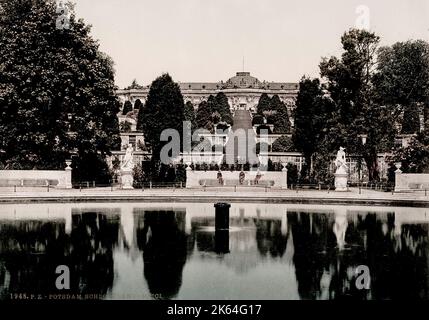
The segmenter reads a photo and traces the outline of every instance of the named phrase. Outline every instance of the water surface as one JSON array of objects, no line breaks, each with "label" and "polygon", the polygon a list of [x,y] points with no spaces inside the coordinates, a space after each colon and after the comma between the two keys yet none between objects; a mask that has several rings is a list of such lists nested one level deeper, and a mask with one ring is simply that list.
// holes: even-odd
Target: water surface
[{"label": "water surface", "polygon": [[[8,299],[21,297],[46,299],[73,298],[112,299],[425,299],[429,299],[429,210],[425,208],[402,208],[251,204],[231,204],[230,232],[214,232],[214,203],[200,204],[65,204],[1,205],[0,210],[0,299]],[[58,276],[55,271],[59,264],[70,267],[70,291],[59,291],[54,284]],[[361,265],[369,266],[370,274],[370,290],[356,288],[356,268]]]}]

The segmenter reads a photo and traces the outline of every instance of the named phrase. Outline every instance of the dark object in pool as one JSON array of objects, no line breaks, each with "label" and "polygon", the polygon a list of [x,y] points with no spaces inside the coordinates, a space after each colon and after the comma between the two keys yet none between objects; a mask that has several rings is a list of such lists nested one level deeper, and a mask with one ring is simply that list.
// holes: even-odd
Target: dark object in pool
[{"label": "dark object in pool", "polygon": [[231,206],[230,204],[226,203],[217,203],[213,206],[216,208],[215,213],[215,229],[218,230],[228,230],[229,228],[229,210]]}]

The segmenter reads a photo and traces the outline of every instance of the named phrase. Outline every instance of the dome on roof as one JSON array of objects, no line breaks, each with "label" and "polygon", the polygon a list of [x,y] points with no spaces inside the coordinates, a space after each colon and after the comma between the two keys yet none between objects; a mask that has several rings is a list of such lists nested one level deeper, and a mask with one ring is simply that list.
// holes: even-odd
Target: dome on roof
[{"label": "dome on roof", "polygon": [[235,76],[229,79],[226,83],[227,87],[238,88],[249,88],[254,87],[252,88],[257,88],[260,86],[261,82],[256,78],[250,75],[250,72],[237,72]]}]

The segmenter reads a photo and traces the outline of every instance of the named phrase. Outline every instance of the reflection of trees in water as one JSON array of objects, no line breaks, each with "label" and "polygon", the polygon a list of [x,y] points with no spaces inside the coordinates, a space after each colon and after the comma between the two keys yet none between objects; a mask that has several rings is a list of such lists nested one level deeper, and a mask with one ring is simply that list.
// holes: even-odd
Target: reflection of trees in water
[{"label": "reflection of trees in water", "polygon": [[[294,260],[299,293],[302,299],[338,299],[351,298],[355,299],[428,298],[428,225],[417,224],[409,225],[403,225],[401,234],[395,231],[394,214],[381,215],[368,213],[350,216],[346,234],[344,251],[338,248],[332,226],[334,222],[333,216],[327,214],[293,213],[289,212],[288,221],[292,230],[295,251]],[[360,265],[368,265],[371,275],[371,290],[358,290],[355,285],[356,279],[356,268]]]},{"label": "reflection of trees in water", "polygon": [[143,251],[144,267],[144,275],[151,293],[155,295],[159,295],[165,299],[174,298],[179,292],[182,282],[182,275],[188,252],[192,251],[193,239],[185,234],[185,212],[163,211],[146,211],[143,217],[144,223],[137,224],[144,227],[137,230],[137,242],[139,249]]},{"label": "reflection of trees in water", "polygon": [[428,224],[410,224],[402,225],[400,235],[395,231],[394,220],[391,219],[386,222],[376,221],[371,222],[376,226],[368,238],[368,254],[370,262],[369,266],[371,271],[374,270],[373,294],[376,299],[395,299],[399,298],[412,299],[428,299],[429,295],[429,272],[428,268],[429,264],[428,255],[429,251],[428,238]]},{"label": "reflection of trees in water", "polygon": [[0,259],[9,277],[8,283],[1,283],[4,294],[16,292],[35,293],[42,293],[55,292],[55,268],[60,264],[64,264],[64,242],[66,241],[64,225],[54,222],[28,221],[19,221],[11,223],[1,223],[0,242]]},{"label": "reflection of trees in water", "polygon": [[281,257],[285,254],[288,239],[287,235],[283,235],[281,229],[281,220],[267,219],[263,219],[263,220],[255,218],[256,234],[256,238],[258,250],[261,255],[265,258],[268,254],[272,257]]},{"label": "reflection of trees in water", "polygon": [[312,215],[308,213],[294,213],[288,212],[288,223],[290,226],[293,237],[294,245],[294,256],[293,261],[295,265],[297,282],[298,282],[298,291],[302,299],[316,299],[321,292],[320,281],[324,273],[329,272],[329,257],[328,246],[335,246],[335,239],[334,235],[330,233],[328,219],[328,215],[324,214],[320,214]]},{"label": "reflection of trees in water", "polygon": [[114,276],[113,248],[118,244],[119,227],[120,221],[119,216],[109,218],[105,215],[89,212],[81,215],[72,215],[72,225],[70,253],[67,256],[69,262],[65,264],[73,267],[70,268],[71,274],[78,274],[80,277],[71,277],[71,288],[77,292],[88,293],[100,293],[104,294],[112,287]]},{"label": "reflection of trees in water", "polygon": [[54,221],[20,221],[0,223],[0,290],[5,294],[9,293],[46,294],[59,292],[55,286],[56,275],[55,270],[58,265],[65,265],[70,266],[71,290],[66,293],[73,294],[81,293],[104,294],[113,284],[113,262],[112,251],[117,242],[119,219],[113,218],[108,218],[104,215],[93,213],[84,213],[72,216],[73,222],[71,235],[66,234],[64,222]]},{"label": "reflection of trees in water", "polygon": [[0,300],[4,295],[5,297],[7,295],[7,291],[9,287],[10,275],[10,274],[6,268],[6,267],[2,261],[0,261]]}]

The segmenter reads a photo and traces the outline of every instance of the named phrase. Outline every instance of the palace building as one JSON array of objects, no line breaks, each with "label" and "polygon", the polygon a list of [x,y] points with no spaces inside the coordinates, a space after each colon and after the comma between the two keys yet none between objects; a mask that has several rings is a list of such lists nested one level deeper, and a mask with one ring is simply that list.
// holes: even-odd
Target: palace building
[{"label": "palace building", "polygon": [[[257,78],[251,75],[250,72],[237,72],[236,75],[226,81],[202,83],[200,82],[186,82],[178,83],[184,98],[185,103],[190,101],[196,109],[202,101],[207,101],[210,95],[215,95],[221,91],[227,96],[232,111],[241,109],[255,112],[260,97],[264,92],[270,96],[278,95],[281,101],[285,103],[290,112],[294,109],[296,97],[299,89],[299,83],[289,83],[261,81]],[[134,104],[137,99],[140,99],[143,104],[145,103],[149,92],[150,86],[146,86],[139,88],[118,90],[117,94],[122,103],[128,100]]]},{"label": "palace building", "polygon": [[[255,113],[261,96],[264,92],[270,97],[277,95],[287,108],[292,129],[294,125],[294,119],[293,114],[299,89],[299,83],[273,82],[261,81],[247,72],[237,72],[236,75],[226,81],[214,82],[178,82],[185,102],[191,102],[196,110],[201,102],[207,101],[210,95],[214,96],[221,91],[227,96],[230,107],[234,115],[247,115],[247,127],[252,128],[250,117]],[[120,151],[114,151],[113,156],[109,161],[110,167],[114,158],[122,159],[126,148],[130,144],[135,148],[134,156],[136,164],[150,159],[151,155],[145,148],[144,133],[136,130],[137,115],[138,110],[134,110],[124,115],[122,111],[118,114],[119,122],[123,123],[127,122],[129,126],[127,130],[121,130],[122,147]],[[133,106],[138,99],[145,105],[151,86],[137,86],[121,89],[116,92],[122,106],[129,100]],[[305,160],[300,152],[270,152],[264,156],[274,162],[285,163],[291,163],[297,166],[299,173]],[[217,163],[222,160],[224,155],[202,154],[198,153],[182,158],[188,162],[199,163],[212,162],[214,157]],[[359,180],[361,176],[364,177],[364,173],[358,169],[358,157],[350,155],[347,160],[350,170],[350,180],[355,182]],[[382,178],[387,176],[388,165],[385,161],[386,154],[379,154],[378,159]],[[406,146],[414,135],[402,135],[397,137],[395,144],[402,146]],[[270,146],[283,134],[270,134],[265,140]],[[261,142],[261,137],[255,133],[254,138],[256,143]],[[214,134],[211,140],[216,141],[219,137]]]}]

